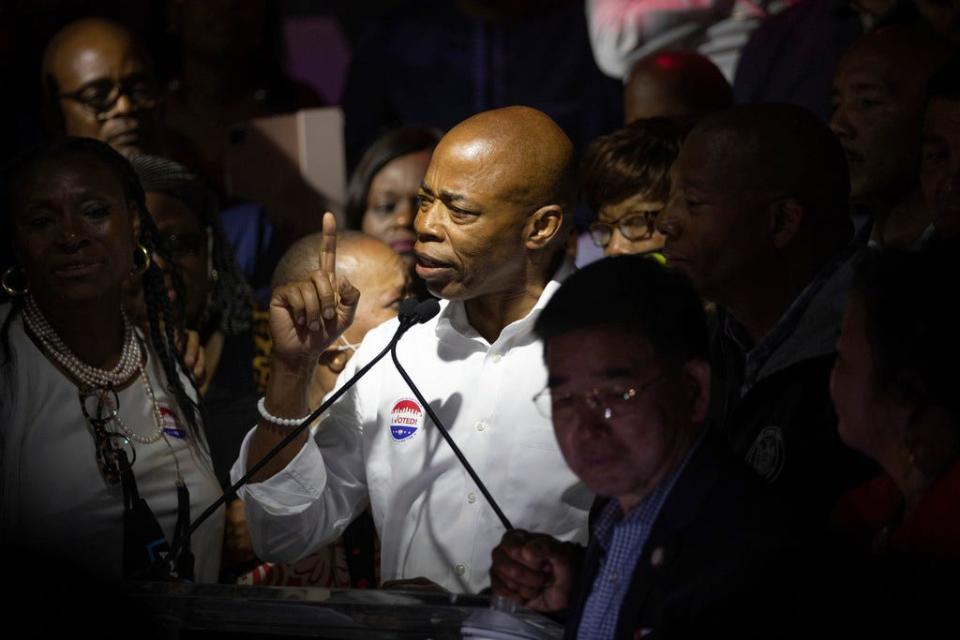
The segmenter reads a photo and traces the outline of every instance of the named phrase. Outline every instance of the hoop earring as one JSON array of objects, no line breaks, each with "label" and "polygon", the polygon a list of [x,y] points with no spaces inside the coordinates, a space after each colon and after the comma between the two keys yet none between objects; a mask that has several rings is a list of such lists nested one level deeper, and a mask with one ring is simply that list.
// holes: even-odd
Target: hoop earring
[{"label": "hoop earring", "polygon": [[[146,247],[142,244],[138,244],[137,249],[134,255],[134,268],[131,272],[133,276],[138,277],[142,276],[149,268],[152,262],[150,253]],[[137,264],[137,257],[138,255],[142,256],[142,260],[143,264],[139,266]]]},{"label": "hoop earring", "polygon": [[21,289],[17,289],[9,284],[8,281],[9,276],[16,271],[20,270],[18,267],[12,266],[5,271],[0,279],[0,285],[6,294],[12,297],[19,297],[29,293],[29,289],[26,285]]}]

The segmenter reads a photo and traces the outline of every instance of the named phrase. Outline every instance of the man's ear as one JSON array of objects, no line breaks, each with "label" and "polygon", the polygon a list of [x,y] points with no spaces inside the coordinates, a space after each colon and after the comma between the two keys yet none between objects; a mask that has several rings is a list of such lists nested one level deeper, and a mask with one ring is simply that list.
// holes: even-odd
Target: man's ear
[{"label": "man's ear", "polygon": [[709,412],[711,389],[711,366],[706,360],[697,359],[688,361],[684,366],[682,370],[684,390],[689,403],[691,418],[694,423],[700,423],[706,420]]},{"label": "man's ear", "polygon": [[335,374],[340,374],[349,360],[349,356],[346,352],[330,349],[321,353],[318,360],[318,364],[327,368]]},{"label": "man's ear", "polygon": [[769,233],[774,246],[778,249],[782,249],[790,245],[797,236],[805,214],[803,205],[795,199],[790,197],[784,197],[776,200],[769,205]]},{"label": "man's ear", "polygon": [[552,204],[540,208],[530,215],[524,228],[524,238],[526,249],[535,250],[543,249],[556,239],[565,227],[564,222],[564,210],[560,205]]}]

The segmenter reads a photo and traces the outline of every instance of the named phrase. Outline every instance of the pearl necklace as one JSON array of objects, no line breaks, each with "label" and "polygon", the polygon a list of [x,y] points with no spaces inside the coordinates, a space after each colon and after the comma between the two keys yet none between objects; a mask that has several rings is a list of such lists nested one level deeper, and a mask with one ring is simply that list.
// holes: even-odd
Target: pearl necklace
[{"label": "pearl necklace", "polygon": [[106,370],[91,366],[83,362],[69,349],[43,315],[32,296],[28,295],[26,299],[24,318],[31,331],[37,336],[44,347],[57,361],[60,365],[71,373],[87,387],[95,388],[100,387],[117,386],[129,380],[141,365],[140,347],[134,333],[133,327],[121,309],[124,327],[124,343],[120,360],[112,370]]},{"label": "pearl necklace", "polygon": [[129,429],[117,413],[113,419],[126,437],[141,444],[151,444],[160,440],[163,435],[163,421],[154,392],[148,378],[143,362],[141,347],[133,327],[122,308],[121,312],[124,326],[124,342],[120,362],[110,371],[88,365],[80,360],[62,340],[44,316],[31,295],[27,295],[24,310],[24,319],[31,332],[35,334],[47,352],[65,369],[81,382],[85,390],[108,388],[121,385],[138,372],[146,394],[150,401],[156,430],[148,436],[143,436]]}]

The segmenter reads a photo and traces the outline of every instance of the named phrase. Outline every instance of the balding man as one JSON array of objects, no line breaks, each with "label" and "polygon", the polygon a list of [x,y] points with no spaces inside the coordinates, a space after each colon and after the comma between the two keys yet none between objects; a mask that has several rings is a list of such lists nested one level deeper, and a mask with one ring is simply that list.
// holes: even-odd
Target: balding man
[{"label": "balding man", "polygon": [[848,179],[843,151],[827,127],[808,111],[787,105],[758,105],[736,108],[704,119],[688,136],[673,167],[670,198],[656,225],[666,237],[664,253],[669,264],[688,274],[701,295],[719,306],[713,334],[714,418],[736,452],[785,497],[814,518],[826,516],[839,494],[861,476],[856,457],[842,445],[836,432],[836,419],[828,393],[828,381],[851,274],[851,226],[847,212]]},{"label": "balding man", "polygon": [[710,113],[728,108],[733,105],[733,96],[731,87],[719,68],[707,57],[692,50],[678,50],[657,53],[638,60],[632,67],[624,87],[624,114],[627,125],[637,120],[661,116],[688,121],[694,121]]},{"label": "balding man", "polygon": [[130,31],[118,24],[101,18],[85,18],[69,24],[54,36],[44,52],[42,68],[46,115],[50,127],[67,135],[95,138],[105,142],[124,154],[160,153],[160,126],[158,110],[158,87],[146,52]]},{"label": "balding man", "polygon": [[[375,237],[357,231],[339,230],[337,236],[336,272],[347,278],[361,293],[353,322],[320,357],[309,391],[309,406],[318,406],[325,395],[333,389],[337,378],[356,351],[367,332],[396,316],[400,304],[410,291],[412,278],[401,257],[391,247]],[[274,271],[271,284],[273,288],[289,283],[306,280],[319,263],[322,232],[307,235],[294,243],[282,257]]]},{"label": "balding man", "polygon": [[[366,333],[382,323],[396,317],[400,303],[407,295],[411,285],[411,275],[401,256],[378,238],[356,231],[338,231],[335,270],[347,278],[361,293],[352,324],[319,357],[307,390],[309,406],[318,407],[324,396],[334,388],[337,378],[356,351]],[[294,565],[263,563],[247,573],[240,581],[252,584],[290,584],[335,587],[370,585],[374,575],[373,521],[365,510],[343,534],[344,541],[323,546]],[[275,268],[272,278],[273,287],[306,280],[319,263],[323,237],[321,232],[302,237],[288,249]],[[250,541],[242,501],[237,500],[229,505],[227,511],[227,547],[237,559],[245,562],[251,559]],[[230,456],[235,455],[240,442],[232,438]],[[342,567],[347,567],[349,576],[344,574]]]},{"label": "balding man", "polygon": [[864,234],[874,246],[907,248],[914,244],[932,221],[932,213],[924,205],[919,182],[921,139],[926,84],[931,75],[949,54],[949,48],[932,33],[915,25],[898,25],[877,30],[857,41],[843,57],[833,83],[834,112],[829,125],[839,138],[847,155],[851,184],[851,201],[863,214]]},{"label": "balding man", "polygon": [[[563,259],[575,183],[572,143],[544,113],[520,106],[479,113],[453,128],[438,144],[424,179],[415,223],[417,271],[432,293],[444,299],[438,316],[411,329],[399,344],[398,356],[513,524],[568,540],[585,540],[586,515],[592,498],[564,463],[548,419],[540,414],[531,399],[547,385],[541,345],[532,330],[539,311],[572,269]],[[504,528],[393,366],[382,362],[334,405],[309,441],[305,435],[291,445],[243,491],[251,534],[258,556],[291,561],[334,539],[369,501],[382,544],[381,575],[387,581],[423,577],[455,592],[476,592],[487,586],[490,555]],[[285,436],[279,419],[305,416],[309,410],[305,388],[318,356],[350,322],[356,303],[356,290],[340,276],[333,276],[332,216],[326,216],[322,267],[308,281],[275,289],[271,303],[273,362],[261,420],[246,440],[232,474],[235,478]],[[371,331],[339,378],[341,384],[382,350],[398,327],[393,320]]]}]

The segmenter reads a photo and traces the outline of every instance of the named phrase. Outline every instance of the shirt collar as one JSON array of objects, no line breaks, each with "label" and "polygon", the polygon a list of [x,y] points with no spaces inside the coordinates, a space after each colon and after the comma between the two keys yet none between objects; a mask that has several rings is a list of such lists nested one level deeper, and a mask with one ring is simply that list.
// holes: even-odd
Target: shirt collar
[{"label": "shirt collar", "polygon": [[693,454],[700,447],[705,435],[701,434],[685,455],[681,461],[670,474],[659,483],[655,489],[627,514],[624,513],[618,500],[612,499],[603,507],[593,527],[593,537],[601,547],[606,551],[610,544],[615,528],[622,526],[652,529],[662,507]]},{"label": "shirt collar", "polygon": [[[539,314],[562,284],[576,269],[572,260],[565,259],[546,285],[534,306],[526,316],[506,326],[498,337],[497,342],[515,338],[531,333]],[[436,334],[439,339],[449,338],[475,340],[487,345],[486,341],[469,323],[463,300],[441,301],[441,307],[436,326]]]},{"label": "shirt collar", "polygon": [[812,301],[822,289],[824,285],[852,255],[856,249],[855,245],[850,245],[827,262],[794,300],[769,332],[754,344],[749,335],[729,313],[724,316],[724,333],[740,349],[744,356],[744,381],[741,387],[741,396],[745,395],[757,380],[761,370],[770,358],[796,330]]}]

